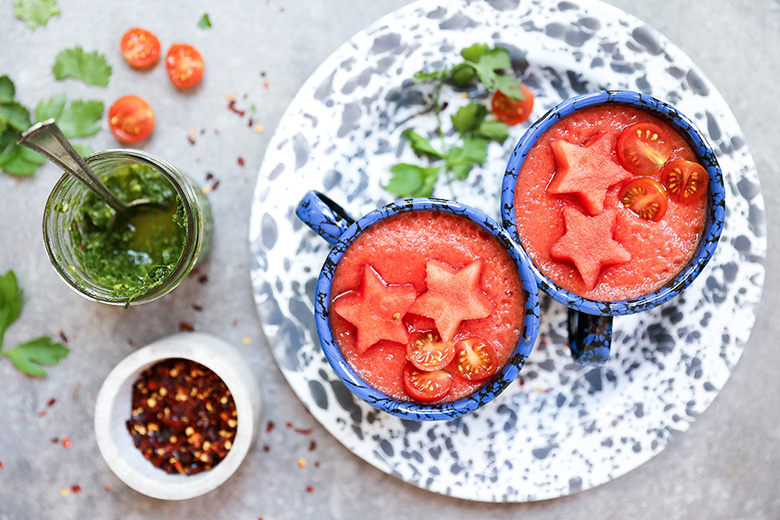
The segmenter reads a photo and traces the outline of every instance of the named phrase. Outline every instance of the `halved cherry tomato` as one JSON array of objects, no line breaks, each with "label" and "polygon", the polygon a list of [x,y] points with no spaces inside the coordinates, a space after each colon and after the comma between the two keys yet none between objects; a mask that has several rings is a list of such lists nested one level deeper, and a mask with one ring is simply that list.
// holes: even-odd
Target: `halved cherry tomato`
[{"label": "halved cherry tomato", "polygon": [[120,98],[111,106],[108,112],[108,118],[110,130],[117,139],[125,143],[134,143],[146,138],[152,133],[155,123],[154,111],[146,101],[139,97],[130,95]]},{"label": "halved cherry tomato", "polygon": [[485,341],[477,337],[472,337],[455,343],[455,350],[456,352],[454,361],[457,372],[463,378],[473,382],[483,381],[493,375],[497,369],[496,355],[492,347]]},{"label": "halved cherry tomato", "polygon": [[671,156],[671,145],[668,135],[660,126],[647,122],[631,124],[623,130],[617,141],[617,155],[622,166],[627,170],[638,175],[649,175],[659,171]]},{"label": "halved cherry tomato", "polygon": [[516,125],[527,121],[531,114],[533,108],[534,98],[533,94],[525,84],[521,83],[519,85],[523,98],[516,100],[512,99],[499,90],[495,92],[491,100],[491,107],[492,111],[499,120],[509,125]]},{"label": "halved cherry tomato", "polygon": [[443,398],[450,391],[452,384],[452,375],[443,370],[429,371],[421,371],[414,367],[411,363],[407,363],[404,368],[403,373],[403,380],[404,388],[407,393],[413,400],[427,403],[437,401]]},{"label": "halved cherry tomato", "polygon": [[438,334],[432,331],[414,334],[411,338],[407,346],[407,359],[418,369],[424,371],[434,371],[445,367],[451,362],[455,354],[454,346],[452,342],[443,342]]},{"label": "halved cherry tomato", "polygon": [[203,75],[204,69],[204,61],[199,51],[189,44],[173,44],[166,55],[166,69],[171,82],[178,88],[189,88],[194,86],[199,83]]},{"label": "halved cherry tomato", "polygon": [[673,200],[685,204],[690,204],[700,199],[707,191],[709,179],[707,172],[701,164],[681,159],[670,162],[665,166],[661,176],[662,182]]},{"label": "halved cherry tomato", "polygon": [[622,204],[642,218],[653,221],[658,221],[665,215],[668,205],[668,198],[664,188],[659,182],[652,178],[648,177],[639,177],[630,181],[624,185],[619,194],[619,199]]},{"label": "halved cherry tomato", "polygon": [[155,64],[159,58],[161,47],[160,43],[156,36],[150,32],[141,28],[136,27],[130,29],[124,33],[120,43],[120,49],[123,56],[130,65],[135,68],[145,68]]}]

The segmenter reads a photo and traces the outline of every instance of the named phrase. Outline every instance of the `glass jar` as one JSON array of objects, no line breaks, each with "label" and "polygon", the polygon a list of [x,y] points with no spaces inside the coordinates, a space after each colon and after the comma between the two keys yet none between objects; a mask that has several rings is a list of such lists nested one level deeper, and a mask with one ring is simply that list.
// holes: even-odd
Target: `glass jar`
[{"label": "glass jar", "polygon": [[[61,278],[78,293],[90,300],[116,305],[132,305],[150,302],[167,294],[178,286],[207,253],[212,244],[213,224],[210,206],[201,189],[188,177],[165,160],[143,151],[127,149],[117,149],[97,152],[84,158],[86,162],[99,178],[105,179],[122,168],[145,168],[160,174],[160,180],[169,182],[178,197],[176,214],[184,224],[183,243],[180,256],[167,265],[163,275],[147,286],[139,280],[140,293],[129,295],[122,294],[95,270],[91,271],[84,262],[84,247],[79,229],[79,219],[90,199],[94,199],[94,193],[68,173],[62,175],[50,194],[43,215],[43,238],[50,261]],[[140,198],[137,194],[114,193],[121,199],[127,202]]]}]

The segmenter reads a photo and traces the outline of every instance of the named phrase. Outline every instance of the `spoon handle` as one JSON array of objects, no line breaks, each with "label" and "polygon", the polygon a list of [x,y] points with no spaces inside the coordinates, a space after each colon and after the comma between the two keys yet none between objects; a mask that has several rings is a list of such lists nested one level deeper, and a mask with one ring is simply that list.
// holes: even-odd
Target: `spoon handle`
[{"label": "spoon handle", "polygon": [[127,205],[113,194],[99,179],[89,167],[81,156],[73,147],[56,124],[54,118],[38,123],[23,132],[17,144],[25,146],[43,155],[66,172],[75,177],[90,189],[101,199],[116,211],[120,212],[127,209]]}]

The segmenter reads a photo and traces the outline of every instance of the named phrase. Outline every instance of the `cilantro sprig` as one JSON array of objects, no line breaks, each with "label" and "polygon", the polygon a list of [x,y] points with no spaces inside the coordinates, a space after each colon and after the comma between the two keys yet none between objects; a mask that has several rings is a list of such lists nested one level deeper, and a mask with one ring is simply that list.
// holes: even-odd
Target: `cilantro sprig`
[{"label": "cilantro sprig", "polygon": [[30,29],[34,30],[39,26],[45,25],[50,17],[61,13],[57,7],[56,0],[14,0],[14,11],[16,16],[27,24]]},{"label": "cilantro sprig", "polygon": [[[30,127],[33,113],[15,99],[15,87],[9,76],[0,76],[0,170],[19,176],[28,176],[34,174],[40,166],[47,161],[36,152],[15,143],[21,134]],[[92,136],[100,130],[104,111],[104,103],[98,100],[76,100],[68,104],[64,93],[38,103],[34,112],[34,121],[43,121],[53,117],[67,138],[72,139]],[[84,156],[93,152],[91,147],[82,143],[74,143],[74,147]]]},{"label": "cilantro sprig", "polygon": [[69,349],[62,344],[54,341],[48,336],[40,336],[22,343],[11,349],[3,350],[3,344],[6,329],[18,319],[23,305],[23,292],[13,271],[9,270],[4,275],[0,275],[0,357],[8,357],[13,364],[23,373],[33,376],[45,376],[46,372],[43,366],[54,366],[69,353]]},{"label": "cilantro sprig", "polygon": [[89,53],[85,52],[80,46],[62,50],[57,56],[52,71],[57,80],[61,80],[67,78],[72,78],[80,80],[87,84],[100,86],[104,87],[108,85],[112,70],[105,57],[96,51]]},{"label": "cilantro sprig", "polygon": [[481,82],[487,90],[499,90],[513,100],[521,99],[520,81],[511,71],[511,59],[508,51],[501,47],[490,48],[487,44],[476,44],[462,50],[460,54],[464,60],[451,67],[430,71],[420,70],[412,78],[417,83],[436,81],[433,106],[437,124],[436,133],[439,137],[438,145],[411,129],[406,130],[401,134],[416,154],[429,159],[429,164],[425,166],[408,163],[398,163],[391,167],[392,176],[385,189],[399,197],[422,197],[431,195],[442,172],[452,193],[452,180],[465,180],[475,165],[483,164],[487,158],[487,149],[490,141],[503,142],[509,135],[508,126],[503,122],[493,119],[484,103],[480,101],[471,101],[459,108],[449,119],[457,135],[457,143],[448,147],[442,122],[442,112],[441,93],[447,82],[463,86],[475,81]]}]

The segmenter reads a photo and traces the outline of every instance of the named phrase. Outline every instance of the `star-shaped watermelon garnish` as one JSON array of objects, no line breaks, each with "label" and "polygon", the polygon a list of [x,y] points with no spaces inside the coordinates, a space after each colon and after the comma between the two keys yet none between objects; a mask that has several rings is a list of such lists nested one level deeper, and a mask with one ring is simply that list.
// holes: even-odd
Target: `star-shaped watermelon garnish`
[{"label": "star-shaped watermelon garnish", "polygon": [[426,263],[426,291],[420,295],[409,310],[410,313],[422,315],[433,319],[443,342],[451,341],[461,323],[466,320],[481,319],[490,315],[495,306],[492,300],[482,291],[480,284],[482,261],[477,260],[460,269],[453,268],[441,262],[431,260]]},{"label": "star-shaped watermelon garnish", "polygon": [[556,165],[556,171],[547,189],[548,193],[555,194],[571,194],[576,196],[586,210],[592,214],[600,214],[604,209],[604,203],[607,190],[614,185],[632,177],[631,173],[611,159],[611,151],[612,145],[609,139],[599,136],[591,141],[586,147],[560,140],[550,141]]},{"label": "star-shaped watermelon garnish", "polygon": [[357,351],[361,354],[380,340],[387,340],[407,344],[409,336],[403,318],[417,297],[417,291],[413,284],[389,284],[384,281],[376,270],[369,265],[365,265],[361,285],[357,290],[350,291],[336,297],[333,302],[333,310],[340,316],[355,326]]},{"label": "star-shaped watermelon garnish", "polygon": [[563,207],[563,213],[566,232],[551,248],[551,255],[554,260],[573,262],[585,283],[587,290],[591,290],[595,287],[602,270],[606,266],[624,263],[631,259],[631,254],[613,239],[617,215],[616,210],[609,210],[599,215],[589,216],[572,207]]}]

